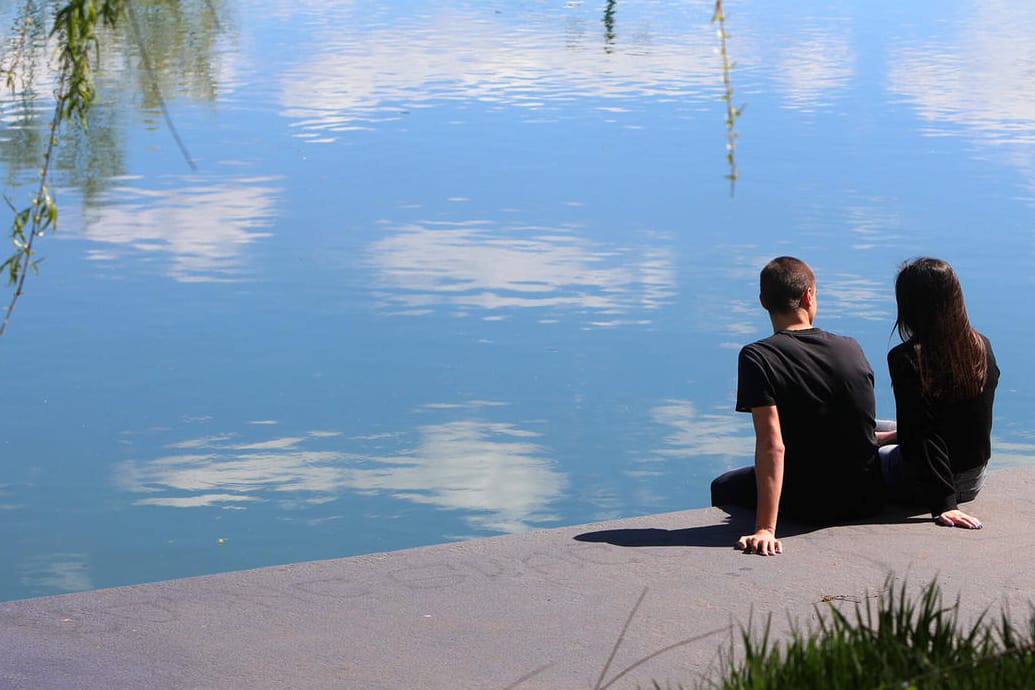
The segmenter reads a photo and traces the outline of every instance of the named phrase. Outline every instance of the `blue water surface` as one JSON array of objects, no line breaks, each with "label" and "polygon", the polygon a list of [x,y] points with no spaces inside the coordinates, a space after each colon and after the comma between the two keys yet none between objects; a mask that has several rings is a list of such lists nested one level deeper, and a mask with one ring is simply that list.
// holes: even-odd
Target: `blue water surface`
[{"label": "blue water surface", "polygon": [[[1029,3],[725,2],[734,107],[736,184],[730,188],[720,37],[711,19],[714,2],[247,1],[191,2],[175,21],[147,3],[145,47],[190,166],[165,122],[131,35],[108,35],[89,135],[72,142],[56,176],[60,232],[40,239],[41,263],[1,340],[0,599],[12,599],[390,549],[707,505],[710,478],[752,460],[750,418],[733,413],[737,349],[770,331],[757,299],[757,270],[773,255],[794,254],[810,262],[818,273],[819,326],[857,337],[875,367],[879,414],[895,414],[884,358],[894,338],[892,281],[899,262],[922,253],[946,258],[961,274],[973,323],[993,340],[1003,374],[996,410],[993,468],[1033,462],[1031,360],[1035,213],[1035,7]],[[2,102],[0,141],[10,199],[25,203],[36,167],[24,133],[42,130],[50,107],[44,80],[31,118],[13,98]]]}]

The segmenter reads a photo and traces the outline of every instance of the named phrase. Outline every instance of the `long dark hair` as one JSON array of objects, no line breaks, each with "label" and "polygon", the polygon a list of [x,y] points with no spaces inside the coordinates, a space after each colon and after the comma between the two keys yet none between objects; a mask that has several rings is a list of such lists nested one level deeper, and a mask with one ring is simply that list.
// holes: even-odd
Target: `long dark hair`
[{"label": "long dark hair", "polygon": [[903,341],[912,343],[918,359],[921,382],[924,392],[935,399],[960,400],[976,396],[983,390],[987,375],[987,358],[984,340],[970,324],[960,283],[955,272],[947,262],[929,257],[921,257],[903,264],[896,279],[895,289],[898,312],[895,326]]}]

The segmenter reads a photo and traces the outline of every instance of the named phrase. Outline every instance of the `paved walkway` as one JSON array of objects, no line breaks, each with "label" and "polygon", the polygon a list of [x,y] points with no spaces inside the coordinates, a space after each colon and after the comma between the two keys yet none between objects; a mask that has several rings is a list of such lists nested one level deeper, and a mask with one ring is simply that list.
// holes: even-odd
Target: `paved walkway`
[{"label": "paved walkway", "polygon": [[825,606],[849,606],[881,590],[890,573],[914,590],[937,575],[949,601],[960,595],[963,617],[1008,605],[1013,614],[1026,616],[1035,597],[1035,551],[1029,526],[1035,525],[1035,468],[992,471],[982,495],[970,507],[987,525],[980,531],[938,528],[925,518],[889,513],[873,523],[808,531],[783,525],[785,554],[768,558],[742,554],[729,546],[750,524],[750,515],[730,519],[718,509],[694,510],[329,561],[322,561],[0,604],[0,688],[546,688],[554,690],[684,684],[716,670],[719,648],[728,649],[739,626],[773,613],[774,628],[785,631],[789,622],[807,623]]}]

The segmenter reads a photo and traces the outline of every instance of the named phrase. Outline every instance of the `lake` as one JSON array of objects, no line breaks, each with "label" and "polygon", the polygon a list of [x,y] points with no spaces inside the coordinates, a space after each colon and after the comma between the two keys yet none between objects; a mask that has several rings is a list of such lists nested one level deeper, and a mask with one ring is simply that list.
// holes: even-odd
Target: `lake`
[{"label": "lake", "polygon": [[[900,262],[922,253],[950,260],[961,275],[973,324],[992,339],[1003,375],[996,407],[992,468],[1035,462],[1035,397],[1019,385],[1035,376],[1029,303],[1035,272],[1035,9],[1031,2],[726,2],[725,42],[708,1],[359,1],[135,2],[137,27],[102,36],[99,94],[86,135],[66,134],[55,167],[59,230],[38,240],[39,275],[31,275],[0,344],[4,399],[0,406],[0,601],[298,561],[338,557],[707,505],[711,477],[752,460],[751,417],[733,412],[737,349],[771,328],[757,301],[757,272],[770,257],[790,253],[812,263],[818,279],[818,326],[857,337],[874,367],[879,416],[895,414],[884,354],[895,344],[892,281]],[[5,193],[16,207],[30,198],[52,105],[53,78],[38,66],[34,101],[0,100]],[[44,64],[51,51],[38,36],[21,70]],[[9,27],[25,3],[0,3]]]}]

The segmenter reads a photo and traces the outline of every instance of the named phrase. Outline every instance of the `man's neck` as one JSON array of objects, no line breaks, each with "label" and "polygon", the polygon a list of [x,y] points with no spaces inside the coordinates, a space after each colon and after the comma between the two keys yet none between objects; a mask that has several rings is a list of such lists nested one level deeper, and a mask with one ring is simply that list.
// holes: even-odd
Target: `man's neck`
[{"label": "man's neck", "polygon": [[774,333],[786,330],[802,330],[812,328],[813,324],[809,319],[808,311],[799,309],[792,312],[784,313],[770,314],[772,324]]}]

